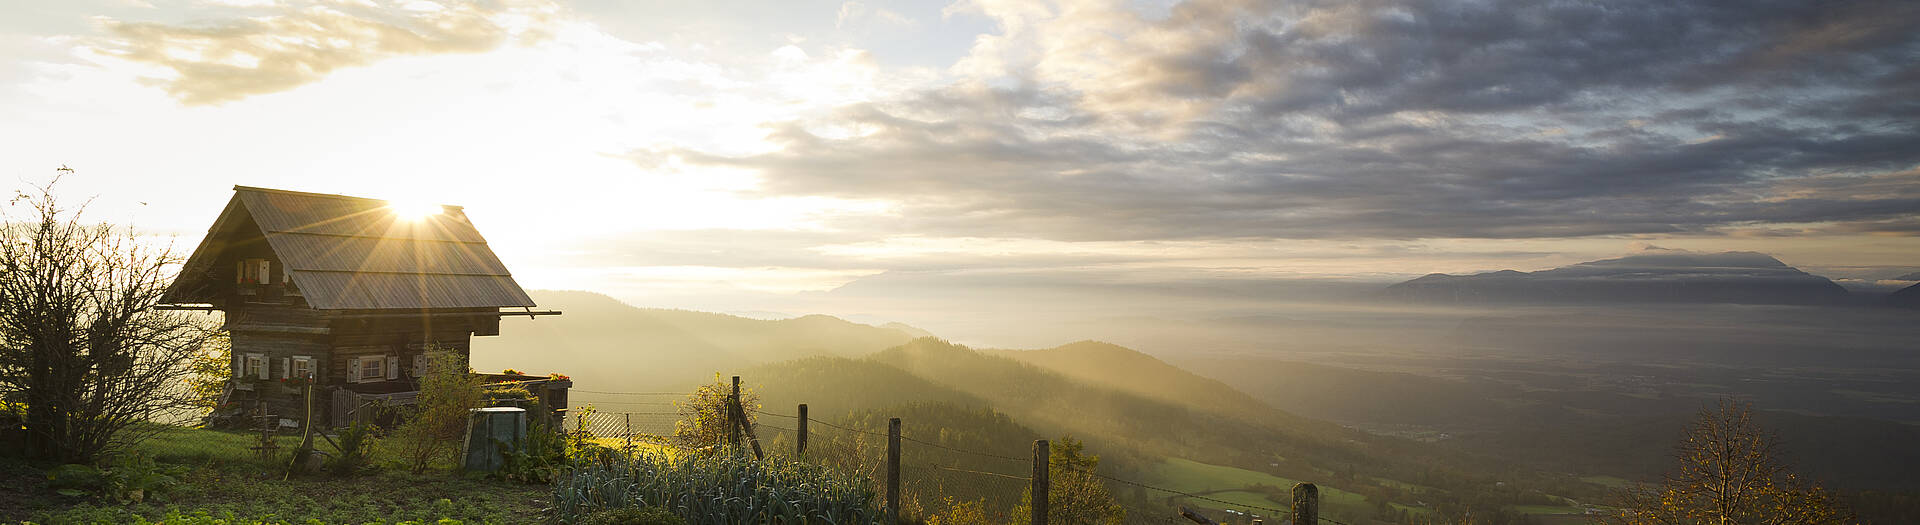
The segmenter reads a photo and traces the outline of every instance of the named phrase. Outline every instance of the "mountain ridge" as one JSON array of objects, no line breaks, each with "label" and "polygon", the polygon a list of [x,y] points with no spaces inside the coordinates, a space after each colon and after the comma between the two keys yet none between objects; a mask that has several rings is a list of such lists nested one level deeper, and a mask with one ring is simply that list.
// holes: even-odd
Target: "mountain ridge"
[{"label": "mountain ridge", "polygon": [[1591,261],[1533,272],[1506,270],[1465,275],[1434,273],[1392,285],[1383,292],[1386,297],[1406,301],[1450,303],[1703,303],[1816,305],[1841,303],[1850,300],[1850,292],[1828,278],[1810,274],[1763,253],[1734,251],[1717,253],[1654,253]]}]

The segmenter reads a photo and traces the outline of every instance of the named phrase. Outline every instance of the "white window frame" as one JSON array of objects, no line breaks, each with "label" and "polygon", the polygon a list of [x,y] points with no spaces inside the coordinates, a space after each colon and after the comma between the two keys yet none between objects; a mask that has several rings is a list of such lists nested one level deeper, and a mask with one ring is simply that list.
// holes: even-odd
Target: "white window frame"
[{"label": "white window frame", "polygon": [[[386,356],[380,355],[355,356],[355,375],[351,378],[353,382],[368,382],[384,380],[389,375],[386,365],[387,361]],[[369,372],[374,372],[370,377]]]},{"label": "white window frame", "polygon": [[249,284],[270,285],[273,281],[271,270],[273,265],[269,259],[259,258],[248,258],[237,261],[236,284]]},{"label": "white window frame", "polygon": [[311,356],[297,355],[291,358],[292,366],[288,373],[290,377],[305,379],[317,379],[317,374],[315,371],[314,360]]},{"label": "white window frame", "polygon": [[270,373],[265,354],[261,353],[246,353],[243,358],[241,377],[255,377],[263,380],[270,379]]}]

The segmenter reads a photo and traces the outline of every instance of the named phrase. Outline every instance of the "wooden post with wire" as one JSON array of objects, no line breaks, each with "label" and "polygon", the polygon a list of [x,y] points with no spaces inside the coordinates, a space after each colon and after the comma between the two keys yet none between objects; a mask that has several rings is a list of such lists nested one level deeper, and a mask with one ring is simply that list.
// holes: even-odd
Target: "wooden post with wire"
[{"label": "wooden post with wire", "polygon": [[900,418],[890,418],[888,429],[888,446],[886,460],[885,514],[889,525],[898,525],[900,521],[900,470],[901,424]]},{"label": "wooden post with wire", "polygon": [[741,428],[745,423],[742,417],[737,417],[734,409],[740,406],[740,376],[732,376],[731,391],[728,395],[726,403],[729,407],[725,410],[728,428],[726,441],[729,448],[738,449],[741,441]]},{"label": "wooden post with wire", "polygon": [[809,430],[808,425],[809,421],[807,404],[802,403],[798,405],[797,413],[798,423],[796,431],[797,435],[796,442],[796,456],[804,456],[807,447]]},{"label": "wooden post with wire", "polygon": [[1050,445],[1048,440],[1034,440],[1033,447],[1033,461],[1031,475],[1030,499],[1032,500],[1030,521],[1031,525],[1046,525],[1048,521],[1050,474],[1049,470],[1050,456]]},{"label": "wooden post with wire", "polygon": [[1318,525],[1318,508],[1319,500],[1317,487],[1313,484],[1303,482],[1295,485],[1292,490],[1292,521],[1294,525]]}]

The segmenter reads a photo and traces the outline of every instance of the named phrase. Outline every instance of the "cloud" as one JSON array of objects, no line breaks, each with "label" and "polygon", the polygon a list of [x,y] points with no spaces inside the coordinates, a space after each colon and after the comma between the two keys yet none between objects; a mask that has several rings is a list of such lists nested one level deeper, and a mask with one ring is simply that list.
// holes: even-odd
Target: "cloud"
[{"label": "cloud", "polygon": [[[899,219],[877,226],[863,216],[845,227],[961,236],[1025,236],[1064,240],[1152,240],[1208,238],[1508,238],[1695,233],[1795,222],[1900,233],[1920,209],[1911,173],[1920,158],[1920,70],[1910,58],[1920,51],[1920,7],[1904,2],[1799,3],[1427,1],[1310,2],[1190,1],[1173,7],[1164,18],[1149,19],[1116,2],[1076,1],[1044,5],[979,0],[949,9],[994,17],[1001,31],[978,38],[971,55],[953,67],[957,81],[766,128],[774,151],[738,157],[675,151],[691,163],[752,169],[761,174],[760,193],[892,200]],[[860,134],[822,135],[820,129],[858,129]]]},{"label": "cloud", "polygon": [[186,105],[216,105],[256,95],[286,91],[324,78],[335,71],[398,56],[484,52],[514,41],[526,42],[545,38],[544,28],[558,12],[558,7],[545,0],[444,1],[333,0],[292,4],[270,2],[224,11],[223,16],[190,25],[105,19],[101,22],[110,37],[98,45],[99,52],[172,70],[171,76],[154,80],[171,95]]},{"label": "cloud", "polygon": [[889,25],[903,27],[910,27],[917,24],[912,18],[895,11],[882,7],[877,7],[856,1],[848,1],[841,4],[836,15],[835,24],[835,29],[851,29],[862,24]]}]

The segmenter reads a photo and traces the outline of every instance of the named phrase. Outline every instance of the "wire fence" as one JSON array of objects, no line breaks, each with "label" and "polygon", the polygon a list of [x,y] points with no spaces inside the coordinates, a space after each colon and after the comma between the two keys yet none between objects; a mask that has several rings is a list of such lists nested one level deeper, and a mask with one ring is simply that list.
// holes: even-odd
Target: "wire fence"
[{"label": "wire fence", "polygon": [[[899,452],[897,484],[902,515],[917,517],[942,516],[947,523],[1026,523],[1032,502],[1037,455],[1031,442],[1014,442],[966,429],[917,426],[908,417],[898,434]],[[544,424],[578,443],[589,443],[635,457],[644,454],[672,455],[709,452],[731,440],[729,419],[702,422],[701,408],[684,392],[619,392],[573,389],[574,403]],[[763,455],[818,464],[873,481],[874,494],[885,494],[889,483],[887,418],[841,416],[829,419],[801,415],[805,411],[797,407],[787,410],[759,408],[742,410],[751,424],[741,433],[739,447],[758,448]],[[1192,524],[1178,513],[1182,507],[1192,508],[1221,523],[1283,523],[1291,513],[1291,505],[1242,491],[1203,491],[1181,490],[1073,465],[1047,462],[1046,468],[1054,501],[1086,495],[1082,490],[1096,483],[1126,502],[1124,524]],[[168,459],[228,461],[249,458],[270,463],[284,458],[301,440],[301,428],[281,426],[275,417],[256,418],[273,447],[262,454],[259,438],[251,433],[222,433],[222,439],[156,439],[146,447]],[[1318,521],[1346,525],[1343,521],[1320,517]]]},{"label": "wire fence", "polygon": [[[944,522],[1025,523],[1031,510],[1036,455],[1030,443],[998,443],[952,429],[917,429],[908,420],[899,435],[898,485],[901,515],[921,517],[942,516]],[[593,395],[594,402],[569,408],[562,430],[577,438],[632,454],[651,452],[681,453],[718,447],[712,429],[701,429],[698,411],[687,406],[687,393],[576,391]],[[885,495],[889,481],[887,454],[890,439],[884,420],[825,420],[792,412],[756,408],[742,411],[751,424],[741,433],[739,447],[758,446],[762,454],[820,464],[873,480],[875,493]],[[1219,523],[1284,523],[1291,517],[1291,503],[1263,500],[1266,504],[1250,502],[1246,491],[1185,491],[1064,464],[1047,465],[1052,502],[1084,496],[1093,485],[1102,486],[1110,493],[1148,496],[1125,509],[1124,523],[1148,525],[1194,523],[1179,513],[1187,507]],[[1338,525],[1351,524],[1319,516],[1318,521]]]}]

